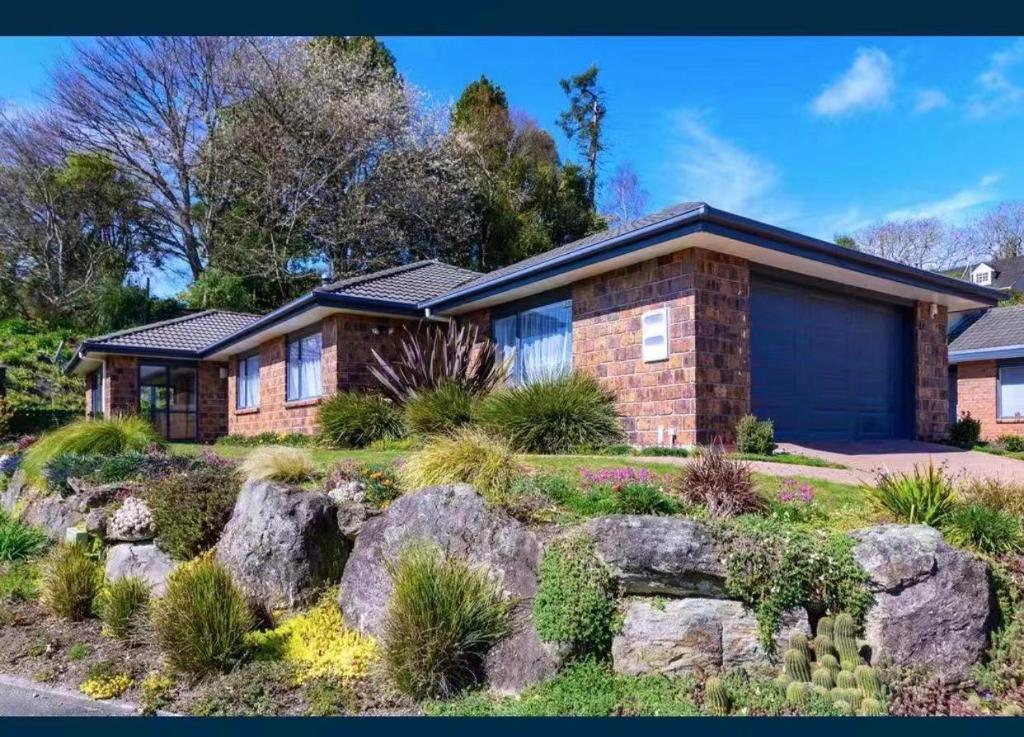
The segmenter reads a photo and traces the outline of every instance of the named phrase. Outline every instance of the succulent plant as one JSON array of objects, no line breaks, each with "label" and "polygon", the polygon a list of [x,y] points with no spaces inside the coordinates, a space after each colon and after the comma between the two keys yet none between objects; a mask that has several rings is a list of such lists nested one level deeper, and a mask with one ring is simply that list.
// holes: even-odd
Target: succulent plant
[{"label": "succulent plant", "polygon": [[834,620],[834,630],[832,635],[833,639],[842,638],[854,639],[856,634],[856,625],[852,616],[846,613],[839,613]]},{"label": "succulent plant", "polygon": [[838,659],[835,655],[829,654],[818,656],[817,663],[819,667],[827,668],[831,673],[834,681],[836,675],[841,669]]},{"label": "succulent plant", "polygon": [[841,700],[844,700],[851,704],[855,709],[859,706],[863,698],[863,696],[859,688],[852,688],[842,689],[842,693]]},{"label": "succulent plant", "polygon": [[817,635],[833,638],[834,634],[834,621],[832,617],[824,616],[819,619],[817,626]]},{"label": "succulent plant", "polygon": [[832,704],[834,711],[838,714],[848,716],[853,715],[853,708],[849,702],[841,699],[835,699]]},{"label": "succulent plant", "polygon": [[858,686],[866,697],[878,698],[881,694],[881,685],[878,677],[873,668],[867,665],[858,665],[854,671],[855,680]]},{"label": "succulent plant", "polygon": [[823,667],[819,667],[814,669],[811,680],[814,685],[830,689],[836,685],[832,673],[828,668]]},{"label": "succulent plant", "polygon": [[788,686],[793,680],[784,672],[778,675],[773,681],[783,694],[785,694]]},{"label": "succulent plant", "polygon": [[730,700],[726,691],[719,678],[712,677],[707,679],[705,686],[705,706],[710,713],[717,716],[723,716],[728,715],[730,708]]},{"label": "succulent plant", "polygon": [[803,633],[794,633],[791,637],[789,642],[790,648],[801,652],[810,663],[815,657],[814,656],[809,645],[808,639]]},{"label": "succulent plant", "polygon": [[835,675],[835,682],[837,687],[847,689],[858,688],[857,680],[853,673],[843,670]]},{"label": "succulent plant", "polygon": [[863,699],[860,705],[860,714],[863,716],[882,716],[886,714],[881,703],[878,699],[869,697]]},{"label": "succulent plant", "polygon": [[824,655],[832,655],[838,657],[838,653],[835,648],[834,643],[831,637],[826,635],[818,635],[813,642],[815,657],[819,662]]},{"label": "succulent plant", "polygon": [[860,657],[840,657],[840,667],[842,671],[853,673],[858,665],[860,664]]},{"label": "succulent plant", "polygon": [[786,693],[786,697],[787,701],[793,704],[799,704],[806,700],[810,691],[808,684],[800,681],[794,681],[787,686]]},{"label": "succulent plant", "polygon": [[786,674],[791,680],[801,682],[809,682],[811,679],[811,672],[809,660],[803,652],[797,649],[791,648],[784,653],[784,665]]},{"label": "succulent plant", "polygon": [[831,689],[823,686],[812,684],[811,689],[812,693],[826,700],[826,701],[831,702]]}]

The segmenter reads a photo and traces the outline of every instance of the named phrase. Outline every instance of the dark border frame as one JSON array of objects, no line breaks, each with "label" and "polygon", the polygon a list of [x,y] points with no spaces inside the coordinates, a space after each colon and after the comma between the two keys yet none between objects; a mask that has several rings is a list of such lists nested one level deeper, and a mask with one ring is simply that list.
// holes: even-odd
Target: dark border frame
[{"label": "dark border frame", "polygon": [[1014,416],[1004,416],[1002,412],[1002,401],[1001,397],[1002,381],[1002,369],[1013,367],[1024,367],[1024,358],[1019,359],[1000,359],[996,360],[996,421],[1024,421],[1024,415]]},{"label": "dark border frame", "polygon": [[[153,361],[147,365],[163,366],[167,374],[168,388],[170,384],[170,371],[171,367],[184,368],[190,368],[194,371],[195,417],[194,432],[191,438],[176,438],[164,437],[169,442],[198,442],[200,423],[200,374],[198,362],[194,361]],[[141,369],[146,357],[140,357],[136,366],[136,408],[139,414],[144,415],[141,406]],[[170,429],[170,406],[169,401],[165,411],[168,436]],[[177,414],[187,414],[187,412],[178,411]],[[150,419],[151,415],[147,412],[146,419]]]}]

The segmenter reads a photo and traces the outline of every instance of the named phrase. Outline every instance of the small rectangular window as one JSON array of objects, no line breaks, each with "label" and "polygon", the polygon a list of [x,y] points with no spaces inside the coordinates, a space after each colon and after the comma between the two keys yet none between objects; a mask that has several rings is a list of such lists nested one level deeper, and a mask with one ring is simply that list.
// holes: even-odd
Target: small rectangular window
[{"label": "small rectangular window", "polygon": [[999,379],[998,414],[1000,418],[1017,418],[1024,417],[1024,365],[1010,365],[999,367]]},{"label": "small rectangular window", "polygon": [[988,285],[991,281],[991,272],[986,270],[982,270],[975,273],[974,278],[975,283],[982,285]]},{"label": "small rectangular window", "polygon": [[314,332],[289,338],[287,345],[287,386],[286,399],[290,401],[319,397],[322,393],[321,355],[322,351],[322,335],[319,328]]},{"label": "small rectangular window", "polygon": [[101,416],[103,412],[102,379],[102,370],[98,370],[89,375],[90,395],[90,411],[93,416]]},{"label": "small rectangular window", "polygon": [[568,299],[540,305],[495,318],[492,323],[492,333],[501,359],[510,362],[510,379],[513,383],[526,384],[537,380],[564,375],[572,370],[572,300]]},{"label": "small rectangular window", "polygon": [[254,408],[259,406],[259,383],[260,357],[258,353],[254,353],[247,356],[239,358],[237,366],[236,387],[236,405],[238,409]]}]

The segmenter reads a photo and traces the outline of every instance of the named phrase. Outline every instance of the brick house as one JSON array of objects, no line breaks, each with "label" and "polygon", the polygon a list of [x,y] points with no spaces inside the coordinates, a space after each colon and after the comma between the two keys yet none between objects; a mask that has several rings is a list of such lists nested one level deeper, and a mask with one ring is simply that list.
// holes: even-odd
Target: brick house
[{"label": "brick house", "polygon": [[88,378],[87,406],[106,413],[143,410],[171,437],[208,441],[223,433],[315,432],[318,402],[337,390],[373,387],[367,368],[371,348],[393,356],[404,328],[439,320],[471,321],[496,342],[518,382],[571,369],[590,372],[617,395],[629,441],[636,445],[689,445],[730,438],[737,419],[750,412],[774,419],[779,439],[808,441],[913,437],[937,440],[945,435],[949,416],[946,339],[947,314],[991,307],[1000,295],[990,288],[897,264],[712,208],[704,203],[683,203],[614,230],[598,233],[484,275],[432,261],[418,262],[322,286],[262,317],[211,311],[84,341],[68,369]]}]

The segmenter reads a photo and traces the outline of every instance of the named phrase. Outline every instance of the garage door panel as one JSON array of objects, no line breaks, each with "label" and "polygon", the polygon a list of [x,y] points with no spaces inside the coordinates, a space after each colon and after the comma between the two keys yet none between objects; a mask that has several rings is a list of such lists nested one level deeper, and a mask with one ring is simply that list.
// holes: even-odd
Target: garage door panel
[{"label": "garage door panel", "polygon": [[911,347],[909,315],[905,308],[757,276],[751,283],[751,333],[752,407],[756,416],[773,419],[779,440],[820,440],[869,439],[907,436],[910,426]]}]

